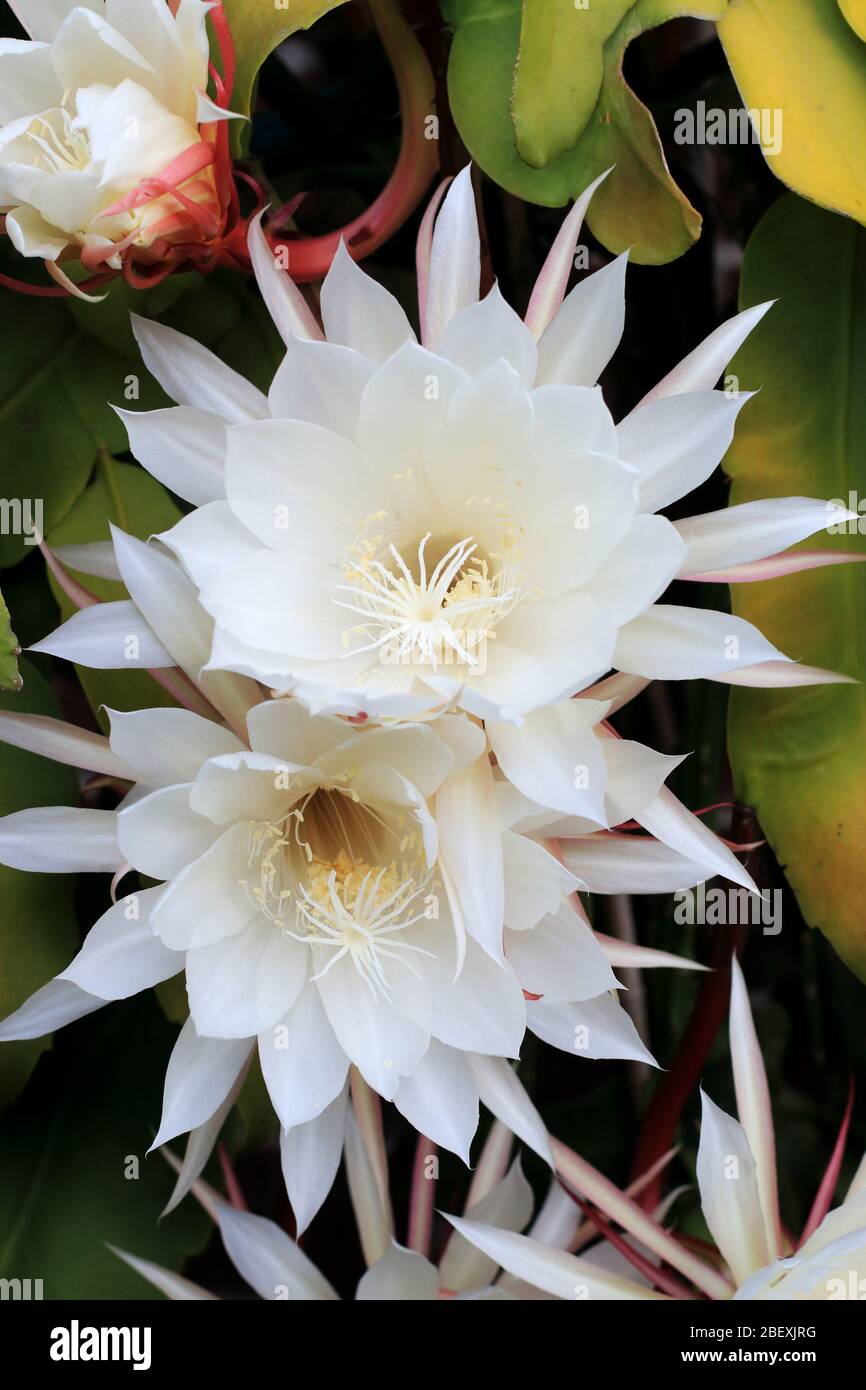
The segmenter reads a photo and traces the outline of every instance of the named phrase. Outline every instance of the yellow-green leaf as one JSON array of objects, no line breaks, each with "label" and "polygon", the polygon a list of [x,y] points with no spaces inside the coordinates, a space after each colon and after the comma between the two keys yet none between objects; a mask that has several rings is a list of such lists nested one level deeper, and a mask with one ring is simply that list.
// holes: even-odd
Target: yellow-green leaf
[{"label": "yellow-green leaf", "polygon": [[[737,357],[731,369],[741,380],[763,385],[739,424],[725,467],[733,477],[732,504],[768,497],[802,494],[857,505],[866,492],[866,235],[857,224],[787,194],[762,220],[745,250],[741,297],[744,306],[779,298]],[[779,690],[737,690],[731,700],[729,739],[738,797],[752,807],[792,886],[807,922],[825,932],[848,965],[866,979],[866,859],[862,847],[866,816],[866,686],[859,684]],[[733,585],[733,611],[757,624],[770,640],[792,657],[866,681],[866,564],[833,566],[763,583]],[[844,534],[813,536],[806,548],[866,551],[865,515]]]},{"label": "yellow-green leaf", "polygon": [[20,650],[18,640],[12,629],[9,611],[0,593],[0,691],[18,691],[21,687],[21,677],[18,670],[18,657]]},{"label": "yellow-green leaf", "polygon": [[866,165],[862,156],[866,143],[866,47],[859,36],[866,32],[866,6],[859,0],[839,6],[836,0],[731,0],[717,29],[746,107],[782,112],[782,137],[779,152],[764,151],[773,173],[793,190],[825,207],[866,221]]},{"label": "yellow-green leaf", "polygon": [[519,0],[449,0],[445,12],[456,28],[448,69],[449,98],[458,129],[472,156],[492,179],[516,195],[542,205],[563,206],[609,166],[615,169],[595,196],[587,219],[593,234],[612,252],[631,248],[633,260],[657,265],[685,253],[700,234],[701,218],[671,177],[652,116],[627,85],[621,69],[626,48],[642,32],[685,14],[714,19],[724,12],[727,0],[593,0],[584,8],[569,0],[548,0],[543,4],[521,4]]}]

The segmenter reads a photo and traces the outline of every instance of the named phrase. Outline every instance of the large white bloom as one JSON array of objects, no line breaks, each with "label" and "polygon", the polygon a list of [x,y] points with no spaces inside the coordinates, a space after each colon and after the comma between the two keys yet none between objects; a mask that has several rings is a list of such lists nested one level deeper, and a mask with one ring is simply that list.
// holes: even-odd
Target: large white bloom
[{"label": "large white bloom", "polygon": [[[210,5],[202,0],[181,0],[175,8],[160,0],[19,0],[12,7],[31,36],[31,40],[0,39],[0,205],[7,209],[5,228],[19,252],[55,263],[68,246],[78,248],[86,264],[120,269],[122,251],[131,246],[144,256],[153,244],[197,240],[202,232],[188,212],[190,203],[214,220],[220,207],[213,174],[214,148],[198,127],[230,115],[207,97],[208,43],[205,22]],[[177,198],[164,185],[179,189]]]},{"label": "large white bloom", "polygon": [[145,414],[123,413],[134,453],[158,477],[198,506],[162,538],[179,556],[216,623],[211,664],[249,674],[280,691],[292,689],[312,708],[408,717],[455,703],[481,718],[513,721],[585,688],[612,667],[645,679],[701,677],[762,684],[822,678],[789,662],[748,623],[722,612],[656,603],[673,578],[744,578],[747,566],[819,529],[842,513],[811,499],[781,499],[672,523],[656,513],[707,479],[729,446],[738,412],[749,397],[711,389],[732,353],[769,306],[747,311],[718,330],[616,426],[595,382],[618,344],[623,325],[625,256],[587,278],[562,299],[589,189],[569,215],[521,321],[495,287],[479,302],[479,235],[468,169],[446,194],[430,241],[428,216],[419,246],[422,347],[397,301],[340,250],[321,289],[324,335],[291,281],[276,268],[259,227],[251,228],[250,250],[261,288],[287,344],[267,399],[197,344],[156,323],[135,323],[145,362],[180,406]]},{"label": "large white bloom", "polygon": [[[584,722],[582,748],[586,765],[599,763],[606,788],[595,822],[584,792],[572,806],[545,808],[519,794],[491,765],[484,733],[463,715],[448,715],[430,725],[355,726],[339,716],[313,716],[294,698],[258,703],[246,712],[245,737],[187,710],[154,709],[111,714],[111,743],[54,721],[8,714],[0,717],[0,737],[134,783],[117,812],[50,808],[17,813],[0,822],[0,859],[29,870],[137,871],[163,885],[128,894],[99,919],[73,963],[0,1026],[0,1038],[35,1036],[184,970],[191,1012],[169,1066],[159,1143],[208,1123],[226,1102],[257,1043],[264,1078],[285,1130],[320,1119],[342,1093],[350,1063],[422,1131],[466,1157],[477,1124],[479,1097],[494,1110],[517,1107],[524,1119],[508,1123],[543,1153],[544,1133],[504,1059],[518,1057],[526,1026],[548,1042],[583,1056],[649,1057],[617,1000],[611,964],[584,917],[574,890],[604,876],[594,848],[601,824],[623,820],[658,798],[672,760],[600,735],[592,702],[574,703]],[[545,828],[571,810],[576,813],[568,870],[542,841]],[[667,867],[681,884],[712,872],[672,852]]]}]

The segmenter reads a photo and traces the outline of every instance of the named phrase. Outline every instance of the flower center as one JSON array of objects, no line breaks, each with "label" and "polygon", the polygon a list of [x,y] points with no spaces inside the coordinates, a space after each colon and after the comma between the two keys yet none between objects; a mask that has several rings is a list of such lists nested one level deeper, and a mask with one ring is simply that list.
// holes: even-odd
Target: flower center
[{"label": "flower center", "polygon": [[361,541],[352,547],[352,556],[342,568],[347,582],[336,587],[348,597],[333,602],[365,619],[347,630],[343,642],[348,647],[353,634],[368,638],[366,645],[351,648],[351,653],[378,650],[382,664],[418,664],[436,669],[439,665],[461,663],[474,668],[481,666],[486,641],[494,637],[496,624],[512,609],[519,597],[520,581],[510,560],[482,557],[472,536],[450,545],[432,569],[428,564],[427,547],[432,535],[428,532],[420,541],[412,569],[395,546],[389,543],[383,563],[373,542]]},{"label": "flower center", "polygon": [[59,127],[41,114],[33,118],[24,135],[36,145],[38,151],[34,160],[36,167],[55,174],[74,172],[86,169],[90,161],[89,142],[85,133],[75,127],[68,112],[61,109],[59,113]]},{"label": "flower center", "polygon": [[312,979],[320,979],[347,954],[366,985],[380,998],[390,998],[387,964],[398,960],[417,976],[406,955],[431,953],[400,939],[400,934],[425,919],[437,915],[432,890],[433,871],[427,868],[421,834],[412,816],[404,815],[383,816],[366,806],[344,785],[313,791],[280,822],[250,822],[249,862],[254,874],[245,884],[254,905],[289,937],[326,953],[328,958]]}]

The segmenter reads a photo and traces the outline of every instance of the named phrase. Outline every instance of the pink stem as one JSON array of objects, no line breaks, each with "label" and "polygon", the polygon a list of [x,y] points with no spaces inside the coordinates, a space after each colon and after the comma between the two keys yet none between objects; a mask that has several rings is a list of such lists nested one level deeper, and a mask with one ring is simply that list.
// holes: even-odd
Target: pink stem
[{"label": "pink stem", "polygon": [[218,1148],[218,1155],[230,1203],[235,1209],[242,1211],[248,1211],[249,1207],[242,1190],[231,1159],[224,1145],[220,1144]]},{"label": "pink stem", "polygon": [[678,1300],[694,1300],[699,1297],[683,1282],[654,1264],[628,1243],[589,1203],[575,1193],[572,1193],[573,1198],[589,1220],[610,1244],[635,1268],[648,1279],[660,1291]]},{"label": "pink stem", "polygon": [[798,1248],[804,1245],[820,1224],[829,1210],[838,1180],[852,1114],[855,1095],[855,1081],[852,1074],[849,1085],[848,1099],[835,1146],[799,1242]]}]

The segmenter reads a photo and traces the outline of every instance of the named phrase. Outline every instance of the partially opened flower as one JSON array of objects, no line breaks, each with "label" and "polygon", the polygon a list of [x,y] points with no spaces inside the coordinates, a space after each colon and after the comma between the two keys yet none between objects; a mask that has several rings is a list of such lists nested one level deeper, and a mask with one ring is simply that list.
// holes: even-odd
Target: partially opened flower
[{"label": "partially opened flower", "polygon": [[[227,253],[225,238],[237,206],[228,160],[225,122],[233,113],[225,108],[231,81],[231,47],[221,7],[201,0],[96,0],[80,5],[71,0],[16,0],[12,7],[32,39],[3,39],[0,50],[0,205],[6,208],[5,230],[21,255],[41,258],[54,278],[68,289],[74,288],[59,264],[66,257],[77,259],[99,280],[122,269],[134,284],[141,273],[151,280],[190,258],[203,265]],[[217,76],[216,102],[207,95],[209,46],[205,18],[214,11],[229,85]]]},{"label": "partially opened flower", "polygon": [[[831,1159],[799,1239],[785,1231],[779,1209],[775,1138],[767,1080],[740,966],[733,958],[730,1038],[739,1120],[727,1115],[702,1092],[702,1116],[697,1163],[697,1176],[703,1213],[715,1245],[713,1264],[667,1230],[565,1145],[552,1141],[559,1176],[588,1208],[595,1230],[616,1245],[626,1277],[616,1296],[595,1285],[586,1260],[549,1250],[532,1237],[498,1231],[473,1220],[451,1219],[463,1235],[512,1273],[564,1298],[578,1285],[591,1297],[695,1297],[691,1285],[712,1299],[837,1301],[863,1298],[866,1291],[866,1158],[862,1161],[839,1207],[831,1208],[841,1169],[851,1110],[850,1101]],[[635,1269],[645,1277],[639,1285],[633,1278]]]},{"label": "partially opened flower", "polygon": [[[479,302],[479,234],[468,168],[448,190],[431,235],[432,206],[419,241],[421,346],[400,304],[340,250],[321,289],[322,330],[294,285],[277,269],[258,225],[251,226],[250,251],[260,285],[288,349],[267,398],[191,340],[152,322],[135,324],[146,363],[179,405],[176,409],[124,416],[135,455],[158,477],[199,505],[162,538],[181,559],[216,623],[211,664],[252,675],[278,691],[293,690],[313,709],[415,717],[454,704],[484,719],[512,721],[587,688],[613,666],[640,679],[706,677],[748,684],[826,679],[787,660],[751,625],[724,612],[656,603],[673,578],[756,578],[754,563],[842,517],[841,510],[810,499],[781,499],[672,523],[656,513],[705,481],[724,455],[746,396],[711,389],[732,353],[769,306],[749,310],[718,330],[616,426],[596,383],[618,343],[623,327],[625,256],[590,276],[562,298],[590,187],[567,217],[521,321],[495,287]],[[806,562],[796,556],[775,563],[774,573]]]}]

